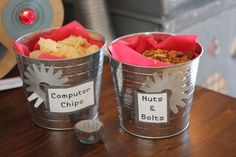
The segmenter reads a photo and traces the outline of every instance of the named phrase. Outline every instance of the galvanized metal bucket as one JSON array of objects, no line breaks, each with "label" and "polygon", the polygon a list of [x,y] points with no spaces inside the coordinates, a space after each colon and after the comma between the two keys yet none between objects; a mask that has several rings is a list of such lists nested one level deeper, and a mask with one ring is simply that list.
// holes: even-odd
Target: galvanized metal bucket
[{"label": "galvanized metal bucket", "polygon": [[[18,66],[23,82],[25,94],[28,100],[28,107],[32,120],[38,125],[42,127],[54,130],[62,130],[73,129],[75,123],[84,119],[95,119],[98,115],[98,109],[102,72],[103,68],[104,48],[102,47],[99,51],[84,57],[72,59],[54,60],[43,60],[30,58],[22,55],[16,52],[16,57],[18,64]],[[40,36],[47,33],[49,33],[54,29],[47,29],[41,31],[30,33],[23,36],[16,41],[17,43],[28,44],[39,39]],[[101,39],[104,43],[105,41],[103,36],[95,32],[89,31],[92,36]]]},{"label": "galvanized metal bucket", "polygon": [[[161,67],[146,67],[126,64],[119,61],[109,55],[117,99],[120,123],[121,127],[126,131],[131,134],[139,137],[152,139],[165,138],[177,135],[188,128],[191,107],[195,86],[196,79],[199,60],[203,52],[200,44],[197,44],[199,50],[199,55],[195,58],[185,63],[171,66]],[[154,37],[162,39],[170,34],[158,33],[144,33],[146,34],[156,34]],[[138,34],[131,34],[133,35],[124,36],[112,42],[114,42],[123,38],[130,37]]]}]

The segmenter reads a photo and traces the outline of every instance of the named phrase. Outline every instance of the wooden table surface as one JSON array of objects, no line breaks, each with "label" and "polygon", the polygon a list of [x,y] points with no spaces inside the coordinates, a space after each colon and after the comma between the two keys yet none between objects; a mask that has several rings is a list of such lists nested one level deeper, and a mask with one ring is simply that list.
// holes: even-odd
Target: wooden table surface
[{"label": "wooden table surface", "polygon": [[78,142],[74,130],[66,131],[52,131],[36,126],[31,120],[28,113],[26,103],[26,98],[24,97],[22,88],[5,91],[0,92],[0,157],[87,157],[139,157],[147,156],[160,157],[232,157],[236,157],[236,99],[199,87],[196,88],[191,114],[190,123],[188,130],[181,134],[167,139],[155,140],[149,140],[135,137],[122,130],[119,126],[118,114],[116,108],[116,104],[109,64],[106,64],[104,68],[100,105],[100,119],[105,124],[105,128],[102,142],[92,145],[85,145]]}]

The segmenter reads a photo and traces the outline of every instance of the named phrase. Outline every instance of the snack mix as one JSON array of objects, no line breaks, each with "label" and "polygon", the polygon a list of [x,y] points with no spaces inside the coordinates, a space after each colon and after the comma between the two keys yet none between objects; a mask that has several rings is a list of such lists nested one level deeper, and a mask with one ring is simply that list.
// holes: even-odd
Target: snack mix
[{"label": "snack mix", "polygon": [[84,38],[80,36],[76,36],[72,35],[67,38],[63,40],[57,42],[50,39],[46,39],[42,38],[38,41],[40,48],[39,50],[35,50],[31,52],[29,56],[36,59],[43,55],[50,55],[58,57],[63,59],[76,58],[84,56],[90,54],[99,50],[99,47],[96,45],[90,43]]},{"label": "snack mix", "polygon": [[172,50],[170,51],[159,49],[156,50],[152,49],[150,50],[145,50],[143,53],[144,56],[147,57],[152,58],[152,59],[167,63],[173,64],[177,64],[186,62],[192,59],[191,54],[193,53],[185,53],[181,51]]}]

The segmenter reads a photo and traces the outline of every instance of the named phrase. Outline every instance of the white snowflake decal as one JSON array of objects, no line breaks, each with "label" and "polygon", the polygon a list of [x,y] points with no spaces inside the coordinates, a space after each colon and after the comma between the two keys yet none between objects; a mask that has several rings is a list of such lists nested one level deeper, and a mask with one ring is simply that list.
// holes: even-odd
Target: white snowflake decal
[{"label": "white snowflake decal", "polygon": [[37,67],[34,63],[31,68],[30,66],[27,67],[27,71],[23,74],[28,78],[23,81],[30,86],[25,89],[29,92],[34,92],[28,97],[28,101],[32,101],[36,99],[37,99],[34,105],[35,108],[38,108],[41,103],[45,102],[46,96],[45,92],[43,91],[42,87],[43,83],[44,85],[55,86],[59,86],[65,84],[68,80],[68,78],[62,78],[62,74],[63,74],[61,70],[57,71],[54,75],[54,67],[52,66],[49,67],[47,71],[44,64],[39,65],[41,66],[39,67]]},{"label": "white snowflake decal", "polygon": [[187,78],[183,72],[179,71],[180,72],[172,72],[172,74],[168,76],[168,72],[163,72],[163,74],[161,78],[157,73],[153,74],[153,77],[147,77],[145,81],[142,85],[140,89],[141,90],[147,92],[164,92],[162,91],[167,90],[171,91],[171,94],[169,98],[169,102],[171,111],[176,114],[177,112],[178,114],[178,110],[177,106],[183,107],[186,105],[184,101],[181,99],[188,99],[189,97],[189,95],[185,93],[189,88],[186,85]]},{"label": "white snowflake decal", "polygon": [[122,66],[120,63],[118,67],[117,66],[116,76],[117,74],[116,78],[117,76],[117,81],[118,91],[121,91],[123,84],[123,79]]}]

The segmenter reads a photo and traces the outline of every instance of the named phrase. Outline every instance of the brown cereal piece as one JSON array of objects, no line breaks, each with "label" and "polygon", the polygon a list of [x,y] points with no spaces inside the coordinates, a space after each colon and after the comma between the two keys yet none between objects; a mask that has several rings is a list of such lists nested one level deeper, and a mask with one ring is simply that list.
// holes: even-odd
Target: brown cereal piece
[{"label": "brown cereal piece", "polygon": [[[176,53],[177,57],[181,57],[184,56],[184,52],[181,51],[174,51]],[[173,52],[173,51],[172,51]]]},{"label": "brown cereal piece", "polygon": [[150,49],[152,50],[147,50],[143,52],[143,55],[150,58],[163,62],[173,64],[177,64],[186,62],[190,60],[191,60],[191,55],[188,54],[190,53],[185,53],[181,51],[178,51],[174,50],[170,51],[158,49],[154,50],[156,49]]},{"label": "brown cereal piece", "polygon": [[171,52],[173,53],[169,53],[169,58],[172,59],[176,58],[177,57],[177,53],[174,51]]},{"label": "brown cereal piece", "polygon": [[159,59],[163,58],[167,58],[167,55],[165,54],[157,54],[159,53],[152,55],[156,58],[161,58]]}]

